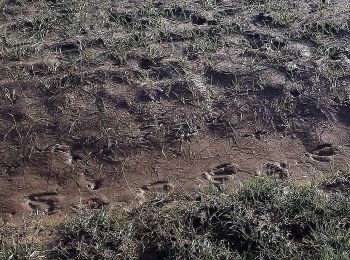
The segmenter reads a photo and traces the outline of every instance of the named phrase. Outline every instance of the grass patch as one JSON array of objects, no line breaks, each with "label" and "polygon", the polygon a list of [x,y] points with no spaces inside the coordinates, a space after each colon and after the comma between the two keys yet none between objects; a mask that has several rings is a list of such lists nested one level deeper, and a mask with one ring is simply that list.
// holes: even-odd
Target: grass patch
[{"label": "grass patch", "polygon": [[135,251],[138,249],[137,243],[133,237],[134,233],[133,220],[128,220],[123,217],[119,217],[105,210],[103,210],[96,212],[89,212],[85,210],[82,210],[74,221],[67,221],[60,226],[59,231],[60,240],[58,245],[51,256],[52,258],[65,259],[134,259],[136,255]]},{"label": "grass patch", "polygon": [[0,223],[0,259],[2,260],[19,259],[17,260],[24,259],[28,260],[43,259],[45,256],[45,254],[41,247],[40,243],[39,243],[33,239],[29,239],[23,234],[23,230],[17,230],[7,228],[9,227],[3,228]]}]

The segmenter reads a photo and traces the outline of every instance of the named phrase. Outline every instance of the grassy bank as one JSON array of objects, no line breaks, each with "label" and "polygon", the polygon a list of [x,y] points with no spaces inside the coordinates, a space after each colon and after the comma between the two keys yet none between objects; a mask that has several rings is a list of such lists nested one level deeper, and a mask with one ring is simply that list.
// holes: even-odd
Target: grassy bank
[{"label": "grassy bank", "polygon": [[39,245],[21,241],[12,234],[2,238],[0,259],[37,259],[41,256],[51,259],[350,259],[350,202],[349,197],[350,177],[349,173],[337,173],[309,186],[296,186],[292,184],[272,181],[264,178],[254,179],[233,191],[219,190],[215,188],[189,195],[170,195],[150,202],[128,214],[120,214],[108,209],[91,212],[83,209],[76,218],[67,220],[57,228],[57,237],[53,243],[48,246],[49,250],[41,250]]}]

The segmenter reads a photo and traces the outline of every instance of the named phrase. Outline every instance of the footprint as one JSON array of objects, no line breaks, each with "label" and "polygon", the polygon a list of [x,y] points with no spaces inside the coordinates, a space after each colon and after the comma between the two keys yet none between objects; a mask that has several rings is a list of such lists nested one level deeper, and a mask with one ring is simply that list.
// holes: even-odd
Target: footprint
[{"label": "footprint", "polygon": [[87,182],[87,186],[91,189],[93,190],[97,190],[101,188],[102,184],[102,180],[98,179],[99,180],[94,180],[90,182]]},{"label": "footprint", "polygon": [[75,204],[71,205],[71,207],[75,212],[79,211],[83,208],[89,209],[92,210],[96,209],[100,209],[110,204],[106,199],[99,197],[95,197],[91,198],[85,199],[78,204]]},{"label": "footprint", "polygon": [[150,194],[162,194],[170,192],[173,190],[174,190],[175,186],[171,183],[167,181],[157,181],[147,185],[145,185],[140,188],[137,188],[136,191],[136,195],[138,200],[141,204],[147,201],[149,193]]},{"label": "footprint", "polygon": [[336,155],[339,151],[338,148],[334,147],[332,144],[326,143],[321,145],[320,145],[313,149],[312,153],[308,155],[312,158],[312,159],[321,162],[330,162],[332,158],[332,156]]},{"label": "footprint", "polygon": [[313,151],[313,154],[320,156],[332,156],[337,154],[338,153],[338,149],[331,144],[326,143],[321,145],[320,145],[316,147]]},{"label": "footprint", "polygon": [[204,172],[204,177],[211,182],[215,184],[223,184],[227,182],[228,181],[232,181],[235,174],[237,174],[239,167],[238,165],[231,163],[226,163],[217,166],[213,168],[209,171],[208,172]]},{"label": "footprint", "polygon": [[56,145],[52,146],[49,151],[49,160],[51,170],[56,174],[60,176],[65,176],[71,172],[74,166],[73,165],[73,161],[69,146],[56,144]]},{"label": "footprint", "polygon": [[83,172],[80,176],[79,181],[77,181],[77,184],[81,187],[86,187],[90,190],[95,191],[101,188],[103,183],[101,179],[97,179],[97,180],[90,178]]},{"label": "footprint", "polygon": [[156,181],[158,182],[154,182],[148,185],[143,186],[141,189],[145,191],[152,192],[160,193],[165,192],[169,192],[173,190],[174,189],[174,185],[167,181]]},{"label": "footprint", "polygon": [[59,201],[57,197],[57,192],[45,192],[41,193],[33,194],[27,196],[26,200],[27,203],[37,216],[41,213],[47,214],[50,215],[56,213],[58,209],[57,205]]},{"label": "footprint", "polygon": [[110,204],[105,200],[101,198],[95,197],[96,198],[91,198],[86,201],[85,205],[90,209],[100,209]]},{"label": "footprint", "polygon": [[73,161],[72,156],[70,151],[70,147],[66,145],[62,145],[56,144],[51,149],[51,151],[53,162],[56,162],[59,167],[70,166],[71,166]]}]

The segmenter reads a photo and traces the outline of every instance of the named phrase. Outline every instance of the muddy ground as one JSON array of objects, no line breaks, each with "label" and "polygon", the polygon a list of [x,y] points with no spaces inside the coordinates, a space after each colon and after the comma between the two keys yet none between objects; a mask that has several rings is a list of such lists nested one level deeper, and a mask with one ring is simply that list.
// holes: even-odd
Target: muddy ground
[{"label": "muddy ground", "polygon": [[5,0],[0,3],[0,25],[1,31],[0,58],[0,216],[6,223],[34,215],[55,219],[73,212],[82,205],[92,208],[99,208],[105,205],[126,208],[139,205],[152,193],[176,190],[190,191],[202,186],[243,181],[255,175],[264,175],[306,183],[323,173],[348,168],[350,161],[350,6],[348,0],[328,1],[306,0],[293,1],[261,0],[210,0],[188,1],[155,1]]}]

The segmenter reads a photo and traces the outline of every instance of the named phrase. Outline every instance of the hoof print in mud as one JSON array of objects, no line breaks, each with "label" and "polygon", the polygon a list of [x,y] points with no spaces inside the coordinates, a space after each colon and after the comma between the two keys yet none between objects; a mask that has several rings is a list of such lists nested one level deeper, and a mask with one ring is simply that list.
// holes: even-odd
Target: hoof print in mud
[{"label": "hoof print in mud", "polygon": [[313,154],[320,156],[332,156],[337,154],[338,153],[338,149],[331,144],[326,143],[318,146],[313,150]]},{"label": "hoof print in mud", "polygon": [[86,204],[89,209],[100,209],[108,205],[109,205],[109,203],[103,199],[101,198],[91,198],[87,200]]},{"label": "hoof print in mud", "polygon": [[171,192],[174,190],[175,186],[173,183],[166,181],[157,181],[147,185],[145,185],[140,188],[137,188],[136,190],[136,194],[137,198],[141,204],[148,200],[149,196],[149,195],[156,194],[156,195],[161,194],[166,194]]},{"label": "hoof print in mud", "polygon": [[237,173],[239,169],[238,165],[231,163],[226,163],[217,166],[213,168],[209,171],[208,172],[204,172],[204,177],[211,182],[215,184],[223,184],[233,180],[233,176]]},{"label": "hoof print in mud", "polygon": [[95,179],[91,173],[90,175],[88,171],[85,172],[85,171],[80,174],[80,178],[79,179],[76,183],[77,183],[79,189],[83,188],[87,188],[90,191],[94,192],[98,190],[102,187],[103,183],[103,179],[98,179],[100,178]]},{"label": "hoof print in mud", "polygon": [[280,179],[284,179],[288,177],[289,175],[289,171],[288,171],[286,163],[270,163],[266,164],[266,175],[269,176],[277,177]]},{"label": "hoof print in mud", "polygon": [[41,193],[33,194],[27,196],[27,203],[33,211],[35,215],[38,215],[42,213],[50,215],[56,213],[58,209],[58,205],[57,207],[59,201],[57,197],[57,192],[45,192]]},{"label": "hoof print in mud", "polygon": [[335,147],[331,144],[327,143],[324,144],[320,145],[313,149],[313,151],[308,155],[314,160],[320,162],[329,162],[331,161],[333,156],[339,153],[339,149]]},{"label": "hoof print in mud", "polygon": [[150,192],[158,192],[156,193],[165,192],[169,192],[173,190],[174,189],[174,185],[171,183],[167,181],[159,181],[152,183],[144,186],[143,185],[142,190]]},{"label": "hoof print in mud", "polygon": [[107,205],[111,204],[104,199],[99,197],[93,197],[80,202],[79,204],[75,204],[71,205],[71,209],[76,212],[78,212],[82,209],[88,209],[90,210],[101,209],[104,207],[109,206]]},{"label": "hoof print in mud", "polygon": [[102,184],[102,181],[100,180],[95,180],[97,181],[93,181],[87,182],[87,187],[92,190],[95,191],[101,188]]}]

